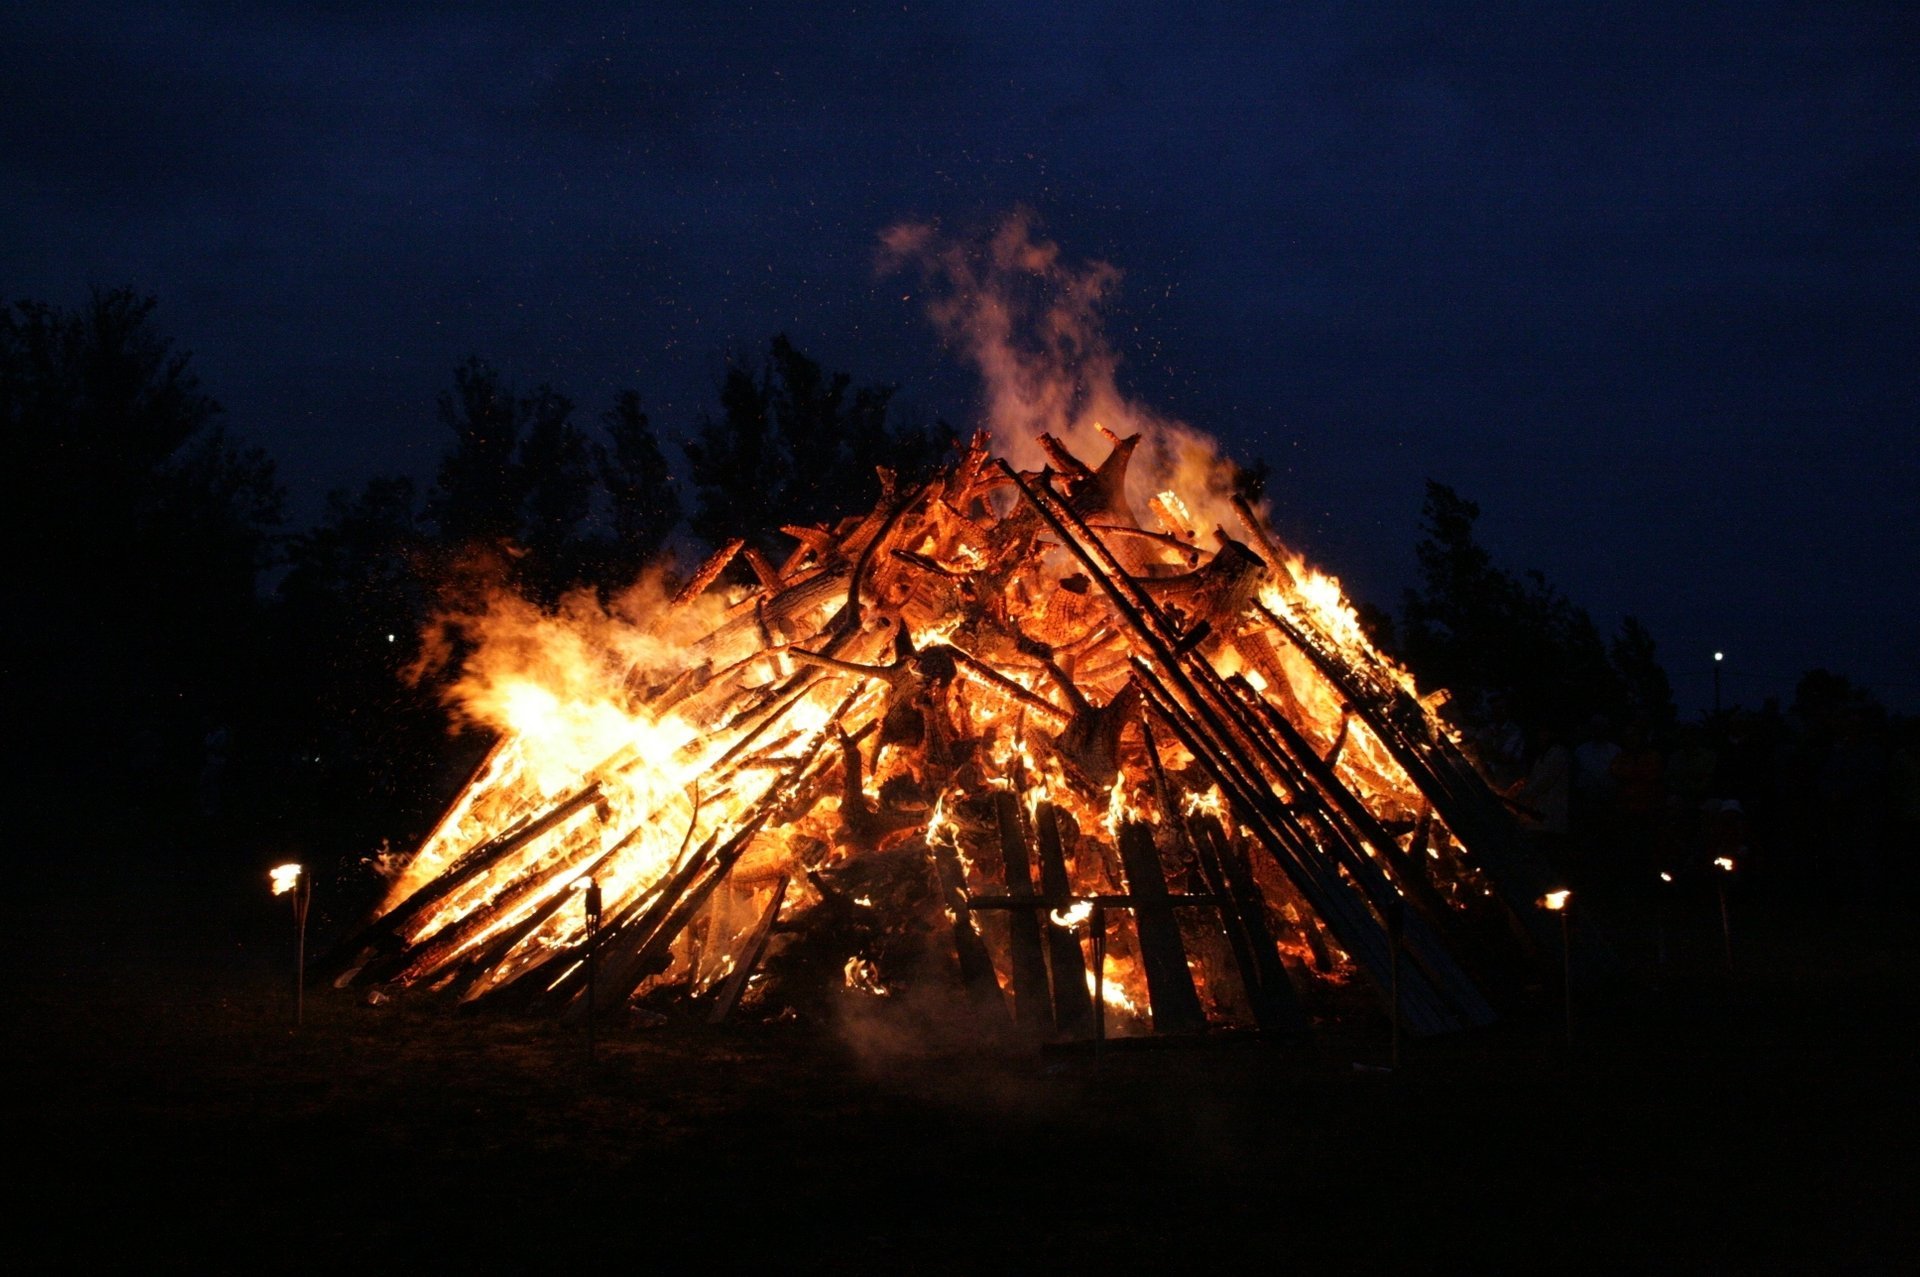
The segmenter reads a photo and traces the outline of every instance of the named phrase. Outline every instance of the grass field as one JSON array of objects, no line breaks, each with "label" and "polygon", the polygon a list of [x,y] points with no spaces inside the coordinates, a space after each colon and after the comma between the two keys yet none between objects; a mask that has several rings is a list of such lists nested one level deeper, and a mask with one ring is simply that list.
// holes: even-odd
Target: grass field
[{"label": "grass field", "polygon": [[3,1113],[18,1252],[33,1269],[362,1270],[694,1268],[866,1272],[1162,1271],[1245,1260],[1288,1271],[1896,1272],[1918,1269],[1913,914],[1796,914],[1783,903],[1738,902],[1739,972],[1723,970],[1716,919],[1697,909],[1678,930],[1666,970],[1630,910],[1609,922],[1630,978],[1581,995],[1571,1053],[1551,1011],[1476,1035],[1412,1043],[1397,1074],[1355,1068],[1385,1061],[1385,1029],[1367,1015],[1329,1025],[1310,1047],[1282,1049],[1248,1038],[1101,1053],[922,1039],[838,1023],[608,1028],[590,1064],[579,1036],[550,1025],[467,1019],[320,990],[292,1030],[285,903],[148,870],[133,878],[93,871],[6,900],[9,1068]]}]

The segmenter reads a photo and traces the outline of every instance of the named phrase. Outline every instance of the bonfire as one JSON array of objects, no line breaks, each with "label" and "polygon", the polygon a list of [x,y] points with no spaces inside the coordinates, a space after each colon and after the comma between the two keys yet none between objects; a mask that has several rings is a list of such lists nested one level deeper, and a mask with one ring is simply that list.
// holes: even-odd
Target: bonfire
[{"label": "bonfire", "polygon": [[[344,954],[339,981],[419,990],[460,1003],[578,1017],[634,999],[676,1002],[713,1018],[790,1010],[826,977],[842,996],[881,1000],[933,984],[961,991],[979,1014],[1062,1038],[1244,1026],[1301,1033],[1318,984],[1371,983],[1413,1033],[1482,1026],[1530,980],[1558,937],[1529,905],[1543,888],[1504,806],[1411,678],[1371,646],[1337,584],[1278,541],[1260,510],[1233,494],[1233,471],[1181,427],[1115,433],[1096,420],[1104,396],[1079,394],[1063,432],[986,432],[926,482],[884,481],[877,505],[830,525],[786,528],[794,546],[781,562],[739,542],[722,547],[671,594],[654,577],[610,608],[580,599],[550,614],[504,596],[463,621],[474,647],[457,692],[498,741]],[[947,319],[976,331],[996,307],[949,303]]]}]

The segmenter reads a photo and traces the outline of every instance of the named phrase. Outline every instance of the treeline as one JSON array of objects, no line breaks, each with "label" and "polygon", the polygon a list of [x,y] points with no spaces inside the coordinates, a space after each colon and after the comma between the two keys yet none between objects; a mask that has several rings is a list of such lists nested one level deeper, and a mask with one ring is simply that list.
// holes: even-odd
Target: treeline
[{"label": "treeline", "polygon": [[864,509],[879,497],[879,466],[911,476],[935,466],[955,440],[945,423],[905,419],[888,388],[827,371],[782,335],[762,355],[729,360],[713,408],[692,424],[682,484],[637,390],[624,390],[591,419],[554,386],[518,388],[478,357],[458,365],[437,404],[444,449],[429,483],[388,475],[331,495],[314,527],[287,528],[284,488],[269,457],[229,433],[221,408],[156,321],[153,297],[103,290],[73,311],[28,301],[0,308],[0,413],[12,462],[0,484],[22,536],[8,558],[7,660],[21,764],[10,773],[55,829],[60,805],[155,847],[326,858],[418,834],[485,743],[450,735],[435,671],[421,671],[419,640],[444,591],[481,573],[549,606],[572,590],[620,591],[677,536],[742,537],[772,549],[783,527]]},{"label": "treeline", "polygon": [[[99,292],[74,311],[25,301],[0,308],[0,412],[8,458],[0,484],[16,532],[7,555],[6,664],[19,813],[30,836],[12,839],[16,856],[44,855],[37,833],[88,821],[136,847],[307,857],[321,864],[418,836],[486,744],[450,733],[438,672],[422,668],[421,638],[446,592],[481,575],[549,606],[576,589],[612,595],[679,538],[711,544],[738,536],[776,555],[788,544],[779,529],[866,510],[879,496],[881,466],[909,479],[936,466],[956,442],[945,423],[903,415],[892,389],[826,370],[784,337],[727,363],[712,407],[690,422],[678,467],[635,389],[586,411],[554,386],[517,387],[477,357],[457,366],[437,400],[443,451],[429,479],[382,475],[331,496],[313,527],[287,528],[283,487],[270,458],[226,429],[223,411],[155,321],[154,299],[122,290]],[[1648,630],[1630,617],[1611,635],[1538,574],[1498,565],[1474,536],[1479,507],[1443,485],[1428,485],[1417,583],[1396,614],[1362,608],[1370,632],[1427,686],[1450,689],[1453,716],[1503,788],[1533,779],[1556,749],[1653,755],[1667,803],[1735,799],[1780,813],[1782,843],[1823,828],[1914,827],[1915,720],[1893,720],[1863,691],[1822,672],[1807,676],[1794,706],[1682,724]],[[1700,784],[1702,735],[1725,775]]]},{"label": "treeline", "polygon": [[1362,619],[1377,644],[1402,659],[1424,687],[1449,689],[1448,714],[1475,746],[1475,755],[1549,855],[1576,879],[1659,893],[1664,883],[1697,884],[1717,855],[1735,860],[1750,883],[1853,903],[1906,900],[1920,879],[1920,718],[1891,715],[1868,690],[1822,668],[1803,675],[1789,704],[1733,705],[1702,718],[1682,720],[1647,627],[1629,616],[1611,636],[1537,572],[1517,573],[1498,564],[1474,536],[1480,508],[1445,485],[1428,483],[1418,547],[1419,585],[1406,592],[1398,616],[1363,608]]},{"label": "treeline", "polygon": [[1422,538],[1416,547],[1420,584],[1406,592],[1398,617],[1375,609],[1363,609],[1363,620],[1376,644],[1404,661],[1425,688],[1448,688],[1456,720],[1483,739],[1484,748],[1498,755],[1507,746],[1535,752],[1553,738],[1571,743],[1602,722],[1614,730],[1669,731],[1678,718],[1671,687],[1647,627],[1630,615],[1611,636],[1604,636],[1589,614],[1535,571],[1517,573],[1496,563],[1474,535],[1481,508],[1444,484],[1428,481],[1422,513]]}]

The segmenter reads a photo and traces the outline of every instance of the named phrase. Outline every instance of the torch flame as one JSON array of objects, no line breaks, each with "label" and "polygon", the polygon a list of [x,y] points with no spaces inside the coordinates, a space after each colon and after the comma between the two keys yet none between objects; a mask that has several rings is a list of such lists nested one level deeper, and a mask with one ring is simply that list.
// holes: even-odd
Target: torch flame
[{"label": "torch flame", "polygon": [[303,866],[297,863],[290,863],[277,866],[271,869],[269,874],[272,893],[277,896],[287,894],[295,888],[303,871]]}]

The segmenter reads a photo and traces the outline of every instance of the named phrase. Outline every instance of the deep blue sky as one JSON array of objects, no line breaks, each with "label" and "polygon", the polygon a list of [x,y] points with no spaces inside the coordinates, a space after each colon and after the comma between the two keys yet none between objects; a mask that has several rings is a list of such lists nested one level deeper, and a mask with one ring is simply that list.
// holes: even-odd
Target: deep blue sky
[{"label": "deep blue sky", "polygon": [[90,283],[149,289],[233,422],[269,447],[305,514],[327,488],[402,469],[425,475],[442,445],[433,398],[466,353],[488,355],[524,384],[550,379],[595,417],[619,385],[639,388],[669,440],[688,432],[729,349],[758,348],[777,330],[862,380],[900,381],[915,404],[965,419],[970,388],[898,281],[874,277],[875,235],[905,217],[965,229],[1025,204],[1072,256],[1108,259],[1127,273],[1111,328],[1138,397],[1274,464],[1279,522],[1358,595],[1391,606],[1411,577],[1423,480],[1433,476],[1483,504],[1482,538],[1509,567],[1538,567],[1609,626],[1630,611],[1650,623],[1688,711],[1707,702],[1711,649],[1725,648],[1728,698],[1787,694],[1801,669],[1824,663],[1909,709],[1920,704],[1920,9],[1910,3],[1326,5],[647,5],[87,5],[9,4],[0,18],[0,294],[76,303]]}]

